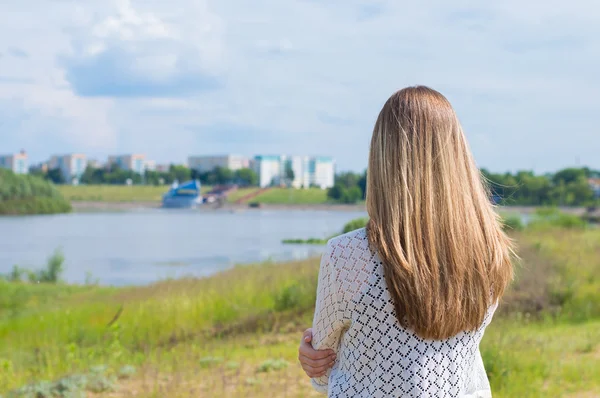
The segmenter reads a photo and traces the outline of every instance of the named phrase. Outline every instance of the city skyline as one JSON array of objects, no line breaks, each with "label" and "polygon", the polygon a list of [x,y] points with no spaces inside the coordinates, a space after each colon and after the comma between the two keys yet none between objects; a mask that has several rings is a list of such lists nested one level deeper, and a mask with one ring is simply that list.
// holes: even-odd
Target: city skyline
[{"label": "city skyline", "polygon": [[0,153],[27,150],[33,164],[54,153],[86,153],[91,158],[100,158],[103,154],[141,152],[160,163],[183,163],[189,153],[287,153],[328,154],[336,158],[339,170],[363,171],[366,167],[371,130],[379,109],[392,92],[407,85],[426,84],[442,92],[453,103],[462,122],[478,166],[499,172],[523,169],[542,173],[576,165],[600,169],[600,130],[597,126],[596,94],[600,89],[600,5],[591,0],[519,2],[508,0],[500,4],[469,1],[454,3],[432,0],[425,3],[403,4],[390,0],[317,2],[312,0],[260,1],[251,4],[238,0],[228,2],[179,0],[176,8],[167,3],[134,0],[33,2],[4,4],[0,24]]}]

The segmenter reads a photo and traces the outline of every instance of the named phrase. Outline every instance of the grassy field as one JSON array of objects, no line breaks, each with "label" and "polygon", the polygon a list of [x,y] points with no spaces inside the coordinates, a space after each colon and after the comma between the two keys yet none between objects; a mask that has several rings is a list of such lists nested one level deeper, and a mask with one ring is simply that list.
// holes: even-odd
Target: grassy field
[{"label": "grassy field", "polygon": [[251,201],[268,204],[300,204],[304,205],[328,203],[327,190],[323,190],[318,188],[296,189],[278,188],[273,188],[264,193],[261,194]]},{"label": "grassy field", "polygon": [[[156,202],[161,200],[162,196],[169,188],[166,186],[149,186],[93,185],[83,186],[62,185],[58,187],[63,196],[71,201],[104,202]],[[250,202],[258,202],[268,204],[298,204],[303,205],[327,203],[327,191],[316,188],[302,189],[274,188],[250,200]],[[253,187],[251,188],[241,188],[229,194],[228,200],[231,204],[251,193],[258,191],[260,188]],[[212,187],[202,186],[202,192],[207,192]]]},{"label": "grassy field", "polygon": [[[81,185],[77,186],[69,185],[60,185],[58,187],[64,197],[71,201],[118,202],[156,202],[161,200],[163,195],[169,190],[169,186],[151,186],[135,185],[131,186],[117,185]],[[205,192],[211,188],[202,186],[202,192]]]},{"label": "grassy field", "polygon": [[229,193],[227,198],[228,202],[233,203],[247,195],[259,191],[259,188],[253,187],[251,188],[240,188],[230,193]]},{"label": "grassy field", "polygon": [[[266,263],[236,268],[209,278],[166,281],[144,287],[118,288],[27,284],[0,282],[0,394],[34,383],[30,390],[61,390],[64,397],[82,396],[67,394],[84,384],[90,397],[316,397],[296,360],[300,332],[311,324],[319,260],[283,264]],[[600,230],[536,228],[515,233],[522,259],[517,278],[487,332],[481,348],[495,397],[600,397],[600,293]],[[17,396],[47,397],[42,394]]]}]

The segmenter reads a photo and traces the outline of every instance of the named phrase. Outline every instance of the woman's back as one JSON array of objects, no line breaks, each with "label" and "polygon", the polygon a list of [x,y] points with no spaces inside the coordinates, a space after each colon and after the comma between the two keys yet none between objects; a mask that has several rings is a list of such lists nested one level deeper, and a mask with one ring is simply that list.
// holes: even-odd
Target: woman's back
[{"label": "woman's back", "polygon": [[313,344],[321,349],[336,348],[338,359],[330,374],[320,379],[312,379],[316,388],[332,397],[485,397],[492,396],[478,348],[485,329],[491,320],[495,307],[491,307],[481,326],[473,331],[463,332],[443,340],[422,339],[409,328],[398,321],[390,294],[386,286],[381,259],[370,249],[365,228],[338,237],[331,240],[323,257],[319,279],[318,301],[315,315]]},{"label": "woman's back", "polygon": [[512,277],[512,242],[506,235],[490,199],[490,193],[472,156],[462,127],[449,101],[437,91],[421,86],[399,90],[387,100],[379,114],[373,130],[367,171],[366,204],[369,219],[368,228],[334,239],[329,245],[321,265],[316,311],[313,325],[315,337],[313,344],[316,349],[330,348],[340,353],[329,378],[315,381],[316,385],[327,386],[331,396],[398,397],[447,397],[490,396],[489,387],[478,349],[480,340],[498,301]]}]

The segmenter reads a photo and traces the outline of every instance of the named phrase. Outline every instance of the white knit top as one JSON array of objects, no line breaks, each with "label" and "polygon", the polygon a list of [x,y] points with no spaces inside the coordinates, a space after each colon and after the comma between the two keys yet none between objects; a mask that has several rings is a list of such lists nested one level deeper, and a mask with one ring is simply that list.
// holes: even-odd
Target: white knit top
[{"label": "white knit top", "polygon": [[479,344],[496,308],[492,307],[479,329],[472,332],[463,332],[446,340],[437,341],[422,339],[398,322],[392,301],[384,279],[382,263],[378,255],[369,249],[365,228],[331,239],[321,261],[313,328],[313,348],[318,349],[332,349],[337,352],[337,361],[327,375],[311,380],[315,389],[332,397],[470,397],[491,397],[490,387],[479,350]]}]

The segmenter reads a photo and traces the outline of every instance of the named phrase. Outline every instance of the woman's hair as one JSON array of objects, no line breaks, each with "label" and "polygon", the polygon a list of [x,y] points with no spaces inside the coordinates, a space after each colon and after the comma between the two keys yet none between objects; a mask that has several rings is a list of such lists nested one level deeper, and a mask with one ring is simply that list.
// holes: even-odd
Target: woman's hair
[{"label": "woman's hair", "polygon": [[412,328],[420,337],[430,339],[446,339],[462,331],[475,330],[481,325],[490,306],[500,298],[512,277],[512,242],[503,231],[501,222],[491,202],[490,193],[475,163],[459,121],[449,101],[439,92],[423,86],[404,88],[392,95],[384,105],[375,124],[371,144],[367,177],[367,208],[370,219],[367,230],[370,245],[378,252],[383,262],[385,277],[399,320]]}]

